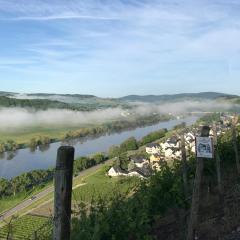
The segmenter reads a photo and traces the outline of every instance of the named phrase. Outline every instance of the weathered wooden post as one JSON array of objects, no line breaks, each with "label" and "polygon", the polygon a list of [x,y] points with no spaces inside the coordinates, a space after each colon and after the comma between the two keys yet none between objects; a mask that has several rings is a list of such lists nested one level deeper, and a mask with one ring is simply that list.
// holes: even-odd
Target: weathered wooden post
[{"label": "weathered wooden post", "polygon": [[221,161],[218,150],[217,141],[218,143],[217,137],[218,139],[217,134],[217,127],[215,122],[213,125],[213,126],[214,144],[215,153],[216,167],[217,176],[218,190],[218,191],[221,196],[222,191],[221,174]]},{"label": "weathered wooden post", "polygon": [[63,146],[58,149],[56,166],[55,177],[55,182],[54,205],[54,225],[53,232],[54,240],[70,240],[71,222],[71,206],[72,186],[73,170],[74,152],[74,148],[69,146]]},{"label": "weathered wooden post", "polygon": [[[202,175],[204,164],[203,160],[205,160],[201,157],[196,157],[196,169],[194,185],[192,199],[191,209],[189,221],[188,223],[188,227],[187,240],[192,240],[195,238],[195,234],[197,225],[198,215],[199,208],[200,194],[201,183],[202,179]],[[209,132],[210,130],[209,126],[203,126],[201,132],[201,137],[209,137]],[[197,150],[197,143],[196,145],[196,152]]]},{"label": "weathered wooden post", "polygon": [[239,152],[238,147],[237,140],[236,125],[238,121],[238,119],[236,116],[232,121],[232,138],[235,154],[236,163],[237,169],[238,174],[240,175],[240,167],[239,156]]},{"label": "weathered wooden post", "polygon": [[183,181],[184,187],[185,199],[189,198],[188,197],[188,189],[187,172],[187,159],[186,148],[184,134],[183,132],[181,135],[181,146],[182,162],[182,167]]}]

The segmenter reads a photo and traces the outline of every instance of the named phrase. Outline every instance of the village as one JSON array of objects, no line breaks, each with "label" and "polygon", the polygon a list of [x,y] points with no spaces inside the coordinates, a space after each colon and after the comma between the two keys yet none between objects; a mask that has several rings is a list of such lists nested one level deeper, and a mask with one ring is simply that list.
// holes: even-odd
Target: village
[{"label": "village", "polygon": [[[126,176],[134,176],[142,178],[146,178],[149,177],[157,171],[160,171],[162,162],[172,163],[175,160],[181,160],[182,158],[183,148],[185,148],[185,152],[188,158],[192,154],[196,154],[196,146],[195,139],[199,134],[199,126],[192,126],[190,129],[186,128],[179,133],[178,132],[174,132],[171,137],[170,137],[165,140],[161,140],[145,145],[143,154],[138,154],[129,156],[129,161],[127,169],[122,169],[119,165],[115,164],[108,171],[107,175],[111,177]],[[225,114],[221,116],[220,121],[215,124],[216,135],[219,136],[227,131],[231,129],[231,123],[234,116]],[[213,125],[210,132],[210,137],[214,139]]]}]

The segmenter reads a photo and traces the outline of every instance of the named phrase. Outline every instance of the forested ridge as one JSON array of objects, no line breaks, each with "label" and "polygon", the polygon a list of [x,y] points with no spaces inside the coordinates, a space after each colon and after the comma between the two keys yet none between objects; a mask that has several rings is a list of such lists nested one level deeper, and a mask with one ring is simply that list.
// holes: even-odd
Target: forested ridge
[{"label": "forested ridge", "polygon": [[3,107],[12,107],[29,108],[37,110],[58,109],[64,109],[82,111],[92,111],[94,110],[107,108],[114,107],[121,107],[126,108],[126,104],[121,104],[118,102],[108,103],[100,102],[96,101],[88,103],[76,103],[78,102],[67,103],[62,101],[45,99],[18,99],[11,97],[12,98],[5,96],[0,96],[0,106]]}]

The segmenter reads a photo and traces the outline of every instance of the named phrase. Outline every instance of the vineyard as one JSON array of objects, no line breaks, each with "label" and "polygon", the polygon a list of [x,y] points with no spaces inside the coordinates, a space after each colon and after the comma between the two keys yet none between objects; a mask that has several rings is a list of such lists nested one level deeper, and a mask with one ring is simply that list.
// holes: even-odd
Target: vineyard
[{"label": "vineyard", "polygon": [[111,197],[116,191],[126,192],[130,189],[134,188],[134,187],[139,180],[140,179],[132,178],[111,178],[105,175],[106,174],[106,170],[107,169],[103,168],[101,170],[90,176],[85,179],[86,184],[80,187],[75,189],[73,192],[72,200],[78,202],[82,201],[87,202],[91,202],[91,200],[95,199],[95,200],[99,198],[100,197]]},{"label": "vineyard", "polygon": [[[73,208],[78,206],[81,201],[88,202],[90,203],[93,198],[96,200],[100,197],[112,197],[115,191],[118,190],[122,192],[126,192],[134,187],[138,181],[134,178],[111,178],[105,175],[106,171],[105,166],[101,170],[91,175],[84,179],[85,185],[79,187],[74,190],[72,198],[73,202]],[[49,238],[52,228],[51,226],[52,224],[49,218],[31,215],[26,215],[19,218],[13,220],[11,224],[6,225],[0,229],[0,240],[7,239],[8,233],[12,240],[26,240],[35,239],[39,240],[43,239],[45,240]],[[39,209],[44,213],[44,207]]]},{"label": "vineyard", "polygon": [[22,217],[14,220],[9,224],[5,225],[4,227],[0,229],[0,239],[3,240],[7,239],[18,240],[26,240],[31,239],[35,240],[36,239],[40,240],[42,239],[46,240],[50,237],[52,228],[50,219],[43,217],[28,215],[26,215]]}]

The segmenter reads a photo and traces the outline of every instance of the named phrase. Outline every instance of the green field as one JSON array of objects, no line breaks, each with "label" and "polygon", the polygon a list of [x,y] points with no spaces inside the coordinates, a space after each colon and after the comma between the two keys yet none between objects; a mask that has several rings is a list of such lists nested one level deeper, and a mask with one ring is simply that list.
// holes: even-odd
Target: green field
[{"label": "green field", "polygon": [[83,126],[72,127],[54,126],[56,127],[52,126],[46,127],[48,126],[40,127],[28,128],[19,130],[4,132],[6,131],[0,131],[0,141],[4,142],[8,140],[12,140],[16,142],[18,144],[28,144],[31,139],[40,136],[45,136],[50,138],[51,139],[60,140],[64,139],[65,134],[70,131],[77,130],[83,127],[87,127],[90,125],[85,125]]}]

